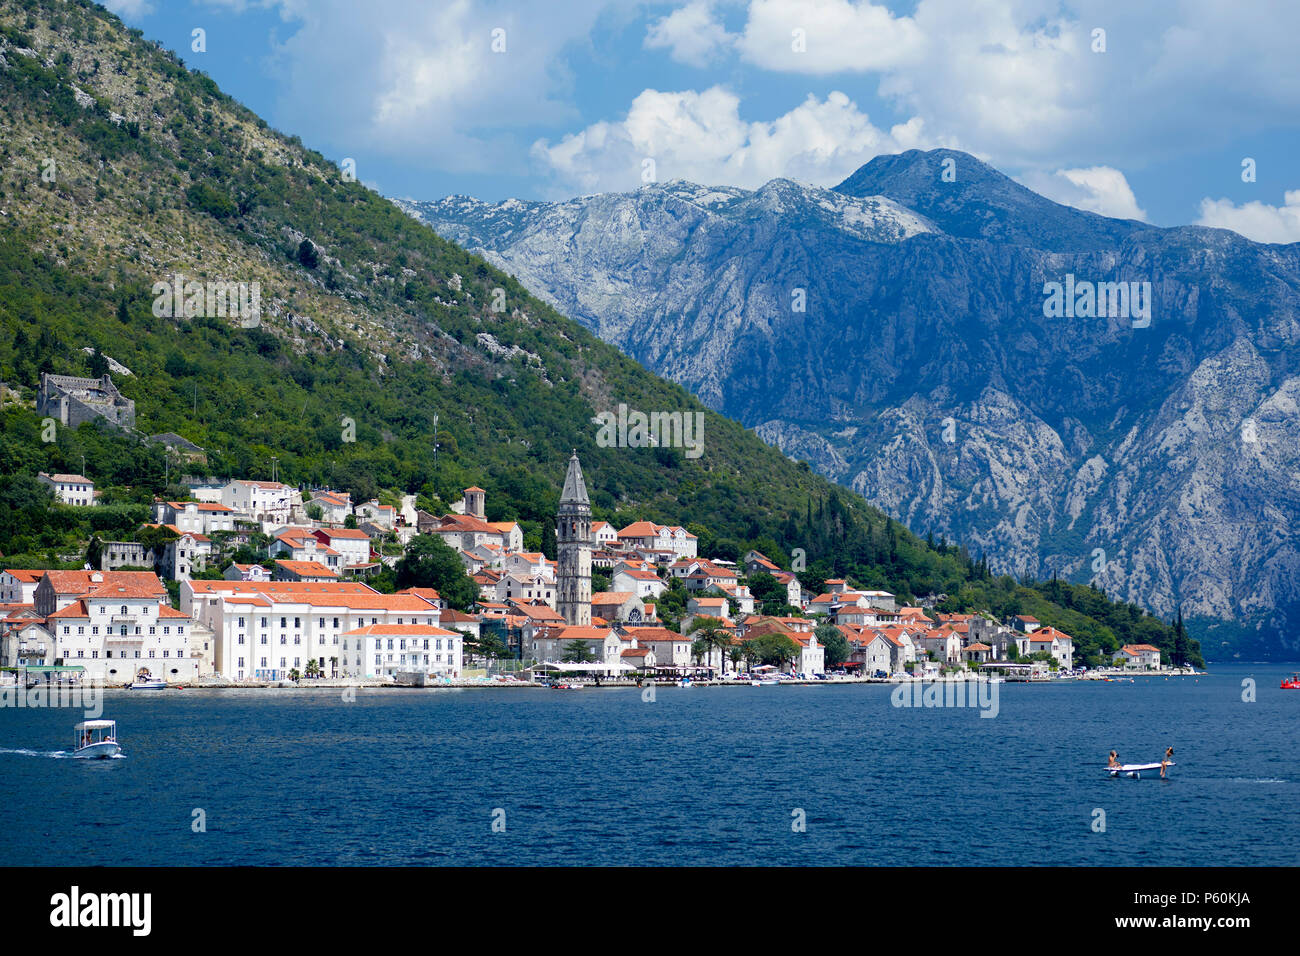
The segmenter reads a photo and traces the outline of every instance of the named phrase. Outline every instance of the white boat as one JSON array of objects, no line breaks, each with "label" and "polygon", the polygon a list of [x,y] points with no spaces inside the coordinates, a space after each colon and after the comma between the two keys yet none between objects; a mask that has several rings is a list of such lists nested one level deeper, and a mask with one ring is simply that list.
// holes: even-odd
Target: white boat
[{"label": "white boat", "polygon": [[[1117,778],[1121,776],[1139,780],[1144,772],[1158,776],[1162,764],[1157,762],[1142,764],[1126,764],[1116,768],[1108,767],[1104,770],[1110,777]],[[1177,764],[1171,760],[1166,764],[1166,768],[1171,768]],[[1166,769],[1166,778],[1168,775],[1168,769]]]},{"label": "white boat", "polygon": [[167,685],[164,680],[153,678],[149,670],[143,667],[137,674],[135,679],[129,689],[138,690],[159,690],[166,689]]},{"label": "white boat", "polygon": [[121,749],[116,738],[116,726],[114,720],[91,720],[74,725],[74,748],[71,755],[80,758],[110,758],[119,754]]}]

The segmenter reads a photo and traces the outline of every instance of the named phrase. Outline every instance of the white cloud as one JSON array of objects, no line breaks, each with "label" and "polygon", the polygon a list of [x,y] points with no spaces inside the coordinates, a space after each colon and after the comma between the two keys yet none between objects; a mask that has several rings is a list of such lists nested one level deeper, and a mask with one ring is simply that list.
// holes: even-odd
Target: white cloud
[{"label": "white cloud", "polygon": [[883,5],[845,0],[752,0],[739,46],[745,60],[765,69],[821,74],[849,71],[876,71],[915,60],[923,39],[915,21],[906,17],[896,17]]},{"label": "white cloud", "polygon": [[[276,74],[278,99],[272,121],[326,152],[342,156],[367,153],[423,162],[445,170],[520,174],[526,170],[526,150],[519,147],[515,132],[519,127],[572,122],[578,114],[570,99],[574,81],[560,52],[569,44],[588,40],[598,15],[625,0],[571,0],[560,17],[548,5],[447,0],[437,3],[413,3],[406,0],[368,0],[363,15],[354,0],[206,0],[210,5],[235,10],[254,5],[278,8],[281,18],[294,27],[288,38],[275,45],[267,68]],[[504,53],[493,50],[494,37],[504,41]]]},{"label": "white cloud", "polygon": [[746,121],[740,116],[738,96],[721,86],[702,91],[662,92],[648,88],[636,97],[623,121],[595,123],[553,145],[543,139],[534,144],[533,157],[559,181],[584,191],[626,190],[641,186],[644,160],[654,159],[657,181],[684,179],[707,184],[722,183],[754,188],[780,176],[831,186],[876,155],[923,144],[923,126],[917,118],[886,131],[875,127],[846,95],[836,90],[822,100],[812,95],[796,107],[770,121]]},{"label": "white cloud", "polygon": [[1248,202],[1238,206],[1228,199],[1213,200],[1205,197],[1201,202],[1201,215],[1195,224],[1232,230],[1253,241],[1265,243],[1289,243],[1300,242],[1300,189],[1284,193],[1284,206],[1276,207],[1257,201]]},{"label": "white cloud", "polygon": [[1118,170],[1105,165],[1086,168],[1060,169],[1051,174],[1031,172],[1022,177],[1023,183],[1043,196],[1065,205],[1115,218],[1147,221],[1147,214],[1138,204],[1135,196],[1124,174]]},{"label": "white cloud", "polygon": [[[931,133],[983,146],[1001,166],[1052,169],[1066,165],[1101,164],[1122,155],[1129,164],[1143,163],[1275,125],[1278,116],[1300,112],[1300,71],[1294,70],[1294,37],[1300,30],[1300,4],[1271,4],[1269,17],[1244,17],[1238,7],[1210,0],[1189,0],[1159,9],[1115,0],[1070,5],[1064,0],[918,0],[909,16],[896,16],[876,0],[751,0],[737,46],[744,61],[762,69],[814,76],[845,71],[878,76],[880,94],[906,115],[922,116]],[[807,53],[791,51],[791,30],[806,31]],[[1106,52],[1093,52],[1093,29],[1106,30]]]},{"label": "white cloud", "polygon": [[644,44],[647,49],[668,49],[671,57],[679,62],[698,67],[706,66],[720,50],[730,46],[733,39],[713,13],[712,3],[696,0],[652,23],[648,29]]}]

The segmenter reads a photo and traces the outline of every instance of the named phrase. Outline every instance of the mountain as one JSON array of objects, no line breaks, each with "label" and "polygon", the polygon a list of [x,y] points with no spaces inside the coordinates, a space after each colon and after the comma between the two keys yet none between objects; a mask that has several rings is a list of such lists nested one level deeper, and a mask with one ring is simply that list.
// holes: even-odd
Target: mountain
[{"label": "mountain", "polygon": [[[209,474],[327,485],[387,501],[412,493],[423,508],[442,509],[472,483],[487,488],[487,518],[520,521],[528,547],[554,552],[554,515],[569,452],[579,450],[596,517],[620,525],[641,519],[688,526],[707,555],[735,559],[755,546],[786,567],[807,560],[801,576],[814,589],[834,575],[894,591],[906,601],[932,595],[938,609],[1031,614],[1075,636],[1078,657],[1097,663],[1122,643],[1147,641],[1196,662],[1200,651],[1173,626],[1085,585],[997,577],[958,543],[922,541],[849,490],[836,486],[622,354],[526,291],[518,282],[423,226],[293,137],[278,132],[172,55],[90,2],[0,0],[0,390],[0,551],[9,567],[79,563],[91,535],[114,538],[136,533],[153,496],[182,494],[174,479],[185,461],[142,438],[168,432],[201,448]],[[107,372],[136,409],[134,431],[84,424],[52,431],[34,409],[41,372],[97,377]],[[703,448],[617,447],[598,441],[597,415],[619,407],[702,416]],[[811,223],[889,242],[930,227],[887,200],[857,200],[824,191],[805,211]],[[211,305],[191,315],[160,307],[179,274],[187,282],[257,284],[261,312],[236,316]],[[685,190],[680,210],[733,205],[758,226],[804,190],[780,183],[756,202],[742,192]],[[36,472],[86,472],[104,501],[91,509],[52,505]],[[502,209],[495,229],[509,231],[522,206]]]},{"label": "mountain", "polygon": [[[517,277],[523,285],[645,364],[916,530],[963,541],[997,571],[1086,582],[1169,617],[1178,612],[1221,653],[1291,656],[1300,645],[1300,554],[1295,529],[1300,521],[1300,245],[1259,245],[1228,231],[1192,227],[1162,228],[1099,216],[1048,201],[965,153],[939,150],[875,158],[831,191],[780,180],[753,191],[676,182],[555,203],[485,203],[463,197],[398,202],[407,212]],[[1085,316],[1092,294],[1119,282],[1137,295],[1125,315]],[[1070,284],[1082,310],[1055,310],[1048,283]]]}]

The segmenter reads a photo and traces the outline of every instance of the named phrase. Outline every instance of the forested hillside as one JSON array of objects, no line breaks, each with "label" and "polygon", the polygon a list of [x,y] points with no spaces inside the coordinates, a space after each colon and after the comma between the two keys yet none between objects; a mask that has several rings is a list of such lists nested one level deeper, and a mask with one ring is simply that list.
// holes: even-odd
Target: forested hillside
[{"label": "forested hillside", "polygon": [[[567,454],[579,450],[596,516],[620,525],[642,518],[686,526],[700,537],[701,553],[734,559],[754,545],[781,560],[804,548],[810,587],[834,573],[911,598],[947,594],[940,607],[1030,613],[1077,636],[1084,654],[1140,639],[1174,650],[1174,628],[1088,588],[992,578],[981,559],[948,542],[928,544],[866,504],[646,370],[525,291],[512,278],[436,235],[299,141],[278,132],[101,8],[79,2],[0,0],[0,377],[9,389],[0,417],[0,547],[8,566],[74,559],[90,533],[128,531],[182,468],[138,437],[173,431],[207,451],[206,474],[267,479],[344,488],[362,499],[417,492],[425,506],[438,511],[472,483],[488,489],[488,518],[520,520],[531,540],[550,551],[554,513]],[[83,425],[45,440],[33,403],[40,373],[100,375],[112,360],[130,371],[112,379],[136,403],[137,435]],[[621,403],[638,410],[704,413],[703,455],[689,460],[679,448],[599,448],[594,416]],[[156,316],[154,285],[179,275],[198,281],[260,283],[262,315],[254,327],[229,318]],[[110,510],[55,507],[33,478],[37,471],[83,471],[105,491]]]}]

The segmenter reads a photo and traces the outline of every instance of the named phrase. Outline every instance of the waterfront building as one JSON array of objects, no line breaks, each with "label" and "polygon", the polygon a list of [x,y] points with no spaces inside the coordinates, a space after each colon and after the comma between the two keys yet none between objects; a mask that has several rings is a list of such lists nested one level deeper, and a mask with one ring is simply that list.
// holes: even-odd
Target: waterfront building
[{"label": "waterfront building", "polygon": [[436,626],[421,624],[373,624],[346,631],[341,635],[339,675],[350,678],[381,678],[391,680],[401,673],[412,673],[451,678],[460,677],[463,667],[463,634]]},{"label": "waterfront building", "polygon": [[192,680],[199,672],[198,662],[191,656],[190,631],[193,624],[188,615],[161,602],[155,590],[124,584],[110,584],[97,587],[49,615],[47,628],[56,642],[53,657],[67,665],[85,667],[84,679],[112,683],[128,683],[145,670],[154,678],[171,682]]},{"label": "waterfront building", "polygon": [[442,611],[435,602],[414,593],[384,595],[363,584],[354,582],[224,581],[182,581],[180,595],[181,609],[211,628],[215,636],[214,666],[219,673],[232,680],[277,680],[286,677],[291,669],[302,671],[314,660],[325,676],[338,676],[342,661],[342,634],[371,625],[410,625],[439,626]]}]

